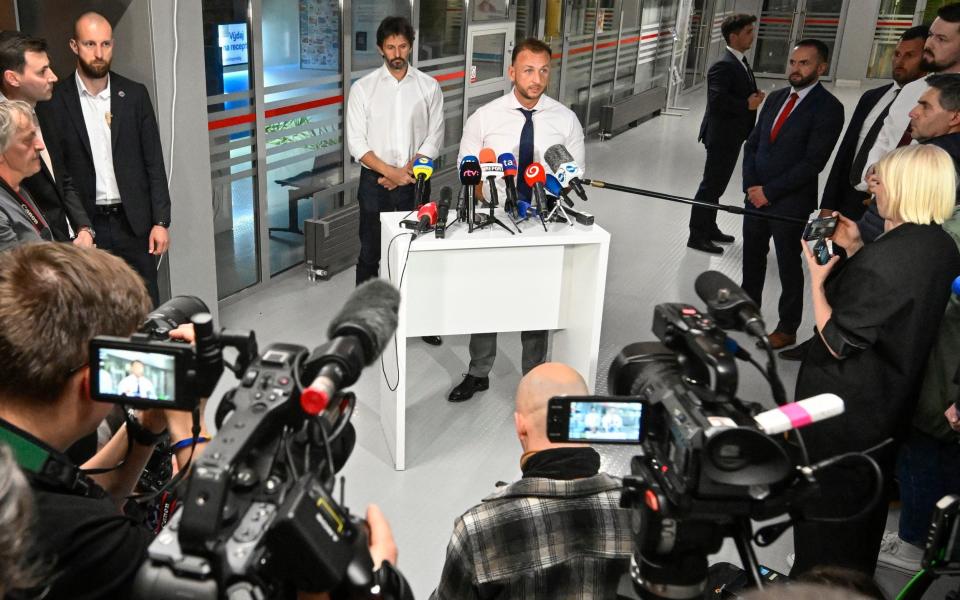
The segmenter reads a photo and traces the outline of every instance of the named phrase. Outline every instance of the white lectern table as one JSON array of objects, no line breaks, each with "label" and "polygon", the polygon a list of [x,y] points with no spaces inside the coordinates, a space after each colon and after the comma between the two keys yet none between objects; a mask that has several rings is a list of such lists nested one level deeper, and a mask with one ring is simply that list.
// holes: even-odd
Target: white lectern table
[{"label": "white lectern table", "polygon": [[[546,233],[539,220],[521,223],[522,232],[511,235],[497,225],[469,233],[464,222],[448,227],[445,239],[437,239],[432,230],[411,242],[411,230],[400,226],[402,217],[415,218],[404,212],[381,213],[381,276],[400,288],[401,300],[395,346],[392,339],[383,352],[388,366],[396,354],[399,373],[390,375],[390,383],[398,382],[393,392],[381,376],[380,393],[380,419],[398,471],[405,468],[406,357],[408,337],[533,330],[553,330],[551,360],[570,365],[582,374],[593,392],[597,368],[610,235],[602,227],[548,223]],[[510,225],[509,217],[498,210],[497,218]]]}]

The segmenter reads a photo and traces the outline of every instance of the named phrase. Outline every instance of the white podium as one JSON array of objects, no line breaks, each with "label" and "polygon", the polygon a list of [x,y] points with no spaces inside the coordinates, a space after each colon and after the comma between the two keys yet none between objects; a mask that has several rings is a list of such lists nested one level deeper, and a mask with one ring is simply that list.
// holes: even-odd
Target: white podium
[{"label": "white podium", "polygon": [[[381,255],[380,274],[401,290],[401,301],[396,336],[383,351],[388,365],[397,357],[398,375],[390,374],[397,387],[393,392],[381,376],[380,390],[380,420],[398,471],[405,469],[405,437],[407,337],[535,330],[553,330],[551,360],[568,364],[582,374],[593,392],[597,369],[610,234],[601,227],[548,223],[546,233],[539,220],[521,223],[522,232],[512,235],[498,226],[468,233],[465,222],[448,227],[445,239],[437,239],[432,230],[412,241],[411,230],[400,226],[402,217],[415,218],[406,212],[381,213]],[[510,225],[509,217],[498,210],[497,218]]]}]

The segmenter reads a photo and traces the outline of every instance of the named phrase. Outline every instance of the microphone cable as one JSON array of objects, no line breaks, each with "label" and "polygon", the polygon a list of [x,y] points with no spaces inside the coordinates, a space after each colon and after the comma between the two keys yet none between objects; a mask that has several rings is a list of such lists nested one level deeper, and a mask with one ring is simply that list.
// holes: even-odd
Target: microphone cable
[{"label": "microphone cable", "polygon": [[[391,385],[390,381],[385,369],[384,354],[380,355],[381,370],[388,388],[391,392],[395,392],[399,386],[400,378],[400,373],[398,345],[396,330],[392,333],[395,346],[395,363],[398,376],[396,385]],[[389,241],[387,251],[388,261],[387,259],[388,281],[393,282],[391,266],[389,259],[391,249],[395,241],[401,237],[406,236],[415,236],[414,232],[401,232],[396,235]],[[411,240],[407,247],[398,283],[396,284],[397,290],[401,289],[403,279],[409,257],[410,250],[413,240]],[[408,216],[414,212],[410,211],[406,216]]]}]

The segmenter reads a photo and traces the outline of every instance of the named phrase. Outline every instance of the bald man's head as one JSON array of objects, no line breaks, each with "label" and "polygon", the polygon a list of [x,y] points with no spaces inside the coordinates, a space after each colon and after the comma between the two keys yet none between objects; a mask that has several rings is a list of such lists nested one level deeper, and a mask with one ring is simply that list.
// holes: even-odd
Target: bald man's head
[{"label": "bald man's head", "polygon": [[95,12],[86,12],[79,17],[75,23],[74,38],[70,40],[71,50],[76,54],[78,61],[78,68],[83,75],[91,79],[100,79],[106,77],[109,72],[112,61],[113,42],[111,25],[103,15]]},{"label": "bald man's head", "polygon": [[516,421],[518,434],[526,450],[538,448],[528,448],[528,444],[535,446],[549,444],[546,433],[546,416],[549,399],[555,396],[583,396],[589,393],[586,383],[579,373],[570,367],[560,363],[544,363],[531,370],[520,382],[516,395]]}]

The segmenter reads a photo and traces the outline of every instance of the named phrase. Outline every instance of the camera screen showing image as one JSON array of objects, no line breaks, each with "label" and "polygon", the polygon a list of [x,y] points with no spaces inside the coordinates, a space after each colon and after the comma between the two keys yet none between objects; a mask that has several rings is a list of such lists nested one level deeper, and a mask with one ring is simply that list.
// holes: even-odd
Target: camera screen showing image
[{"label": "camera screen showing image", "polygon": [[638,401],[625,402],[597,401],[570,401],[567,423],[567,439],[571,441],[637,443],[641,441],[642,429],[643,404]]},{"label": "camera screen showing image", "polygon": [[98,347],[97,352],[96,397],[114,400],[122,398],[157,401],[174,403],[176,387],[176,356],[167,353],[141,351],[118,348]]}]

